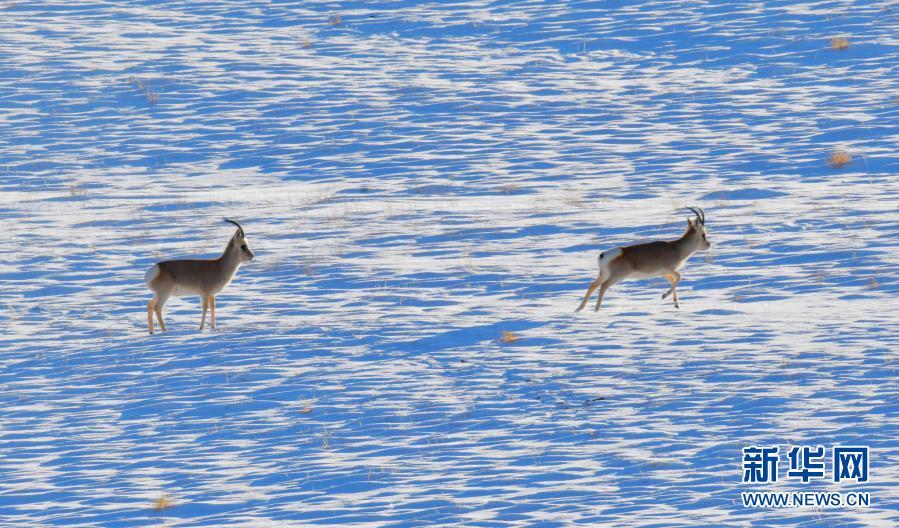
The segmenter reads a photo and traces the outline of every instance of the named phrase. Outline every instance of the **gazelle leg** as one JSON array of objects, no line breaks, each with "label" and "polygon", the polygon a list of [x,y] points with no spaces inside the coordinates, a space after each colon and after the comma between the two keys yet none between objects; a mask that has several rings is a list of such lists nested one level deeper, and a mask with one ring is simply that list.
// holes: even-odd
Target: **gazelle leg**
[{"label": "gazelle leg", "polygon": [[605,281],[602,285],[600,289],[598,297],[594,311],[599,311],[603,299],[605,294],[608,289],[612,284],[610,281]]},{"label": "gazelle leg", "polygon": [[673,293],[674,289],[674,284],[675,284],[674,280],[672,276],[667,274],[663,276],[671,285],[671,286],[666,292],[662,294],[661,298],[664,299],[666,298]]},{"label": "gazelle leg", "polygon": [[147,318],[149,334],[154,334],[154,329],[153,314],[157,299],[155,295],[149,302],[147,306]]},{"label": "gazelle leg", "polygon": [[165,304],[169,296],[160,296],[155,303],[154,310],[156,314],[156,317],[161,329],[163,332],[167,331],[163,318],[162,312]]},{"label": "gazelle leg", "polygon": [[201,297],[202,301],[202,316],[200,325],[199,330],[203,330],[205,325],[205,320],[208,307],[208,297],[204,295]]},{"label": "gazelle leg", "polygon": [[599,311],[602,302],[607,291],[610,287],[627,278],[629,272],[620,270],[615,270],[613,269],[601,286],[600,290],[594,311]]},{"label": "gazelle leg", "polygon": [[590,297],[596,289],[602,282],[601,278],[596,278],[589,286],[585,296],[579,306],[576,310],[576,312],[581,312],[588,302]]},{"label": "gazelle leg", "polygon": [[673,294],[673,298],[675,307],[679,309],[678,297],[676,288],[681,279],[681,275],[676,271],[675,271],[663,276],[670,282],[671,286],[667,292],[662,295],[662,300]]},{"label": "gazelle leg", "polygon": [[214,329],[216,328],[215,315],[215,299],[214,295],[209,297],[209,302],[211,314],[211,328]]}]

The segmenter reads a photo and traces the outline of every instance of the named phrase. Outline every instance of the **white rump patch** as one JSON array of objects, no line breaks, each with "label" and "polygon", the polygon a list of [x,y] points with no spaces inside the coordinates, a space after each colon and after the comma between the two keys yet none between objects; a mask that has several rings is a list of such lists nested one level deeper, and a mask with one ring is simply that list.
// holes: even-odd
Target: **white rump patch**
[{"label": "white rump patch", "polygon": [[150,285],[151,285],[152,281],[156,279],[160,273],[160,269],[158,264],[154,264],[151,268],[148,269],[145,275],[145,282],[148,287],[152,289]]},{"label": "white rump patch", "polygon": [[621,248],[614,248],[600,253],[598,260],[601,273],[606,272],[608,264],[613,260],[622,254]]}]

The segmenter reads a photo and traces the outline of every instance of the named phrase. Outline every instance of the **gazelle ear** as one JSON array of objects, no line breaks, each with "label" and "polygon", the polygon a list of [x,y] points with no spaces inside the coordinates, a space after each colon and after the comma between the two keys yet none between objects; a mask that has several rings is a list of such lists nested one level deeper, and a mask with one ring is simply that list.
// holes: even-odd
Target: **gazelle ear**
[{"label": "gazelle ear", "polygon": [[688,228],[693,229],[695,228],[695,226],[693,218],[689,217],[687,218],[688,224]]}]

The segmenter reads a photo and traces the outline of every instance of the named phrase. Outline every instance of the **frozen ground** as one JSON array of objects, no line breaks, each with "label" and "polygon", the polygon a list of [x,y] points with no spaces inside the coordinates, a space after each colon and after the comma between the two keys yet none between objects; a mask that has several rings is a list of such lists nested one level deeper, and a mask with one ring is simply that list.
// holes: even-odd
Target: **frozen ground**
[{"label": "frozen ground", "polygon": [[[899,391],[897,384],[899,221],[899,126],[899,6],[888,2],[472,2],[371,2],[0,2],[0,467],[0,526],[559,526],[563,525],[894,526],[899,522]],[[740,451],[745,445],[870,444],[872,480],[866,486],[782,483],[762,490],[869,491],[874,504],[867,510],[743,510]],[[602,312],[573,314],[603,247],[681,234],[687,204],[705,207],[715,251],[687,263],[679,311],[659,299],[665,281],[628,282],[611,289]],[[167,308],[168,335],[146,336],[144,270],[158,259],[219,253],[231,231],[222,216],[242,220],[257,258],[218,300],[218,330],[198,332],[198,300],[172,301]],[[854,161],[837,171],[825,162],[837,148],[853,153]],[[849,49],[831,50],[832,36],[848,36]],[[157,513],[150,504],[164,495],[175,505]],[[504,330],[521,339],[503,344]]]}]

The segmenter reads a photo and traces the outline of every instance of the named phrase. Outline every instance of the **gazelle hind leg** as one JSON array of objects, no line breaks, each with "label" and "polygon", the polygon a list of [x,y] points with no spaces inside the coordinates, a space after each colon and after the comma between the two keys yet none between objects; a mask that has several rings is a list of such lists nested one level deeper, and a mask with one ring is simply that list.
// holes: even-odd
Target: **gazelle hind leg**
[{"label": "gazelle hind leg", "polygon": [[604,281],[600,290],[594,311],[599,311],[602,302],[607,291],[610,287],[627,278],[629,272],[626,269],[619,268],[610,270],[608,278]]},{"label": "gazelle hind leg", "polygon": [[153,314],[156,306],[157,298],[154,294],[154,297],[148,302],[147,309],[147,319],[149,334],[154,334],[154,329]]},{"label": "gazelle hind leg", "polygon": [[590,284],[586,293],[582,301],[579,306],[575,311],[576,312],[582,311],[588,302],[590,297],[596,289],[598,287],[601,285],[603,280],[601,276]]},{"label": "gazelle hind leg", "polygon": [[585,308],[591,296],[597,288],[609,279],[609,275],[607,265],[602,260],[602,254],[599,260],[599,272],[597,278],[591,282],[585,295],[575,312],[580,312]]},{"label": "gazelle hind leg", "polygon": [[205,325],[205,320],[209,302],[207,296],[202,296],[202,316],[200,325],[199,330],[203,330]]},{"label": "gazelle hind leg", "polygon": [[214,329],[216,328],[215,313],[215,299],[214,295],[209,297],[209,302],[211,314],[211,328]]},{"label": "gazelle hind leg", "polygon": [[154,309],[156,316],[158,322],[162,331],[165,332],[167,331],[162,314],[163,308],[168,298],[167,294],[166,296],[159,296],[156,300],[155,304]]},{"label": "gazelle hind leg", "polygon": [[597,301],[595,306],[594,311],[599,311],[603,299],[606,292],[611,285],[610,281],[605,281],[600,289]]}]

